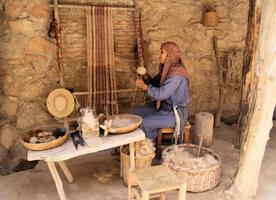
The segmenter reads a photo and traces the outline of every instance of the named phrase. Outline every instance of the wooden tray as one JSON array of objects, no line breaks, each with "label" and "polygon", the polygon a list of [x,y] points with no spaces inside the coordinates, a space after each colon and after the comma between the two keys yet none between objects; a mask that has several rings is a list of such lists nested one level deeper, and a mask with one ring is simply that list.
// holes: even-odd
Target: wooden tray
[{"label": "wooden tray", "polygon": [[109,132],[109,133],[118,134],[126,133],[134,130],[138,128],[142,122],[142,118],[140,116],[131,114],[117,114],[119,115],[114,115],[112,118],[112,123],[111,127],[108,127],[104,125],[100,125],[100,127]]}]

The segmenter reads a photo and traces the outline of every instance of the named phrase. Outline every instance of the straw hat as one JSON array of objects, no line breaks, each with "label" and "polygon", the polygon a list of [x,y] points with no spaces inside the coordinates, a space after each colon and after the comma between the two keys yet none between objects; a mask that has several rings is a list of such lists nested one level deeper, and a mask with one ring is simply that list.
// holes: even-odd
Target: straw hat
[{"label": "straw hat", "polygon": [[62,118],[66,117],[71,114],[74,109],[75,103],[75,101],[73,95],[67,90],[63,88],[59,88],[54,90],[48,95],[47,102],[47,107],[49,112],[54,116],[60,118]]}]

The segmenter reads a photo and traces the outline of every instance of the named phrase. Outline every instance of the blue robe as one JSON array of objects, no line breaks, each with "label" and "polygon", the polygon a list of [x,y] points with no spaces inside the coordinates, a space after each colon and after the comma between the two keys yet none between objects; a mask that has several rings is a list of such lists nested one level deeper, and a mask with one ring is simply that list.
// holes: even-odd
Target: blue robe
[{"label": "blue robe", "polygon": [[[174,128],[175,124],[175,119],[173,111],[173,105],[178,105],[187,106],[188,100],[188,82],[186,78],[181,76],[171,76],[165,80],[163,84],[159,87],[155,87],[149,83],[147,94],[155,100],[161,100],[161,105],[158,111],[155,106],[155,102],[151,102],[145,106],[139,107],[134,108],[133,114],[140,115],[143,119],[142,123],[140,127],[145,133],[147,138],[154,140],[156,139],[158,132],[159,128]],[[186,121],[188,117],[188,110],[185,106],[184,113],[184,117]]]}]

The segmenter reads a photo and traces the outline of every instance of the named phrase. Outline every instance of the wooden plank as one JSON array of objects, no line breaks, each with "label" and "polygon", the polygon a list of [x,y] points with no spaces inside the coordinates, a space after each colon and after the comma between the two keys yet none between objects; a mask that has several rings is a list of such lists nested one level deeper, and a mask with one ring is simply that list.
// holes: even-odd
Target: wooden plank
[{"label": "wooden plank", "polygon": [[[80,145],[78,150],[76,150],[71,140],[72,139],[68,140],[62,145],[53,149],[42,151],[28,151],[27,158],[30,161],[34,160],[38,160],[53,161],[58,162],[83,155],[100,151],[112,148],[121,146],[127,144],[143,140],[145,139],[145,135],[143,131],[140,129],[138,129],[134,131],[126,134],[115,135],[111,135],[106,137],[101,137],[103,144],[98,146],[90,146],[92,147],[87,146],[83,147],[81,146]],[[94,138],[85,140],[88,144],[90,143],[92,144],[95,139]]]}]

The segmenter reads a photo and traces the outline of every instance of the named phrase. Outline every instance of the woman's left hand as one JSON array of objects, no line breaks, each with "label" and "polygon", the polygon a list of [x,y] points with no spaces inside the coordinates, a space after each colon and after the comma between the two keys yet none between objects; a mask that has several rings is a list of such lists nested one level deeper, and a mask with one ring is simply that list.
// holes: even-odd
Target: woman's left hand
[{"label": "woman's left hand", "polygon": [[147,91],[148,87],[144,82],[142,79],[137,79],[135,83],[136,86],[141,89],[145,91]]}]

